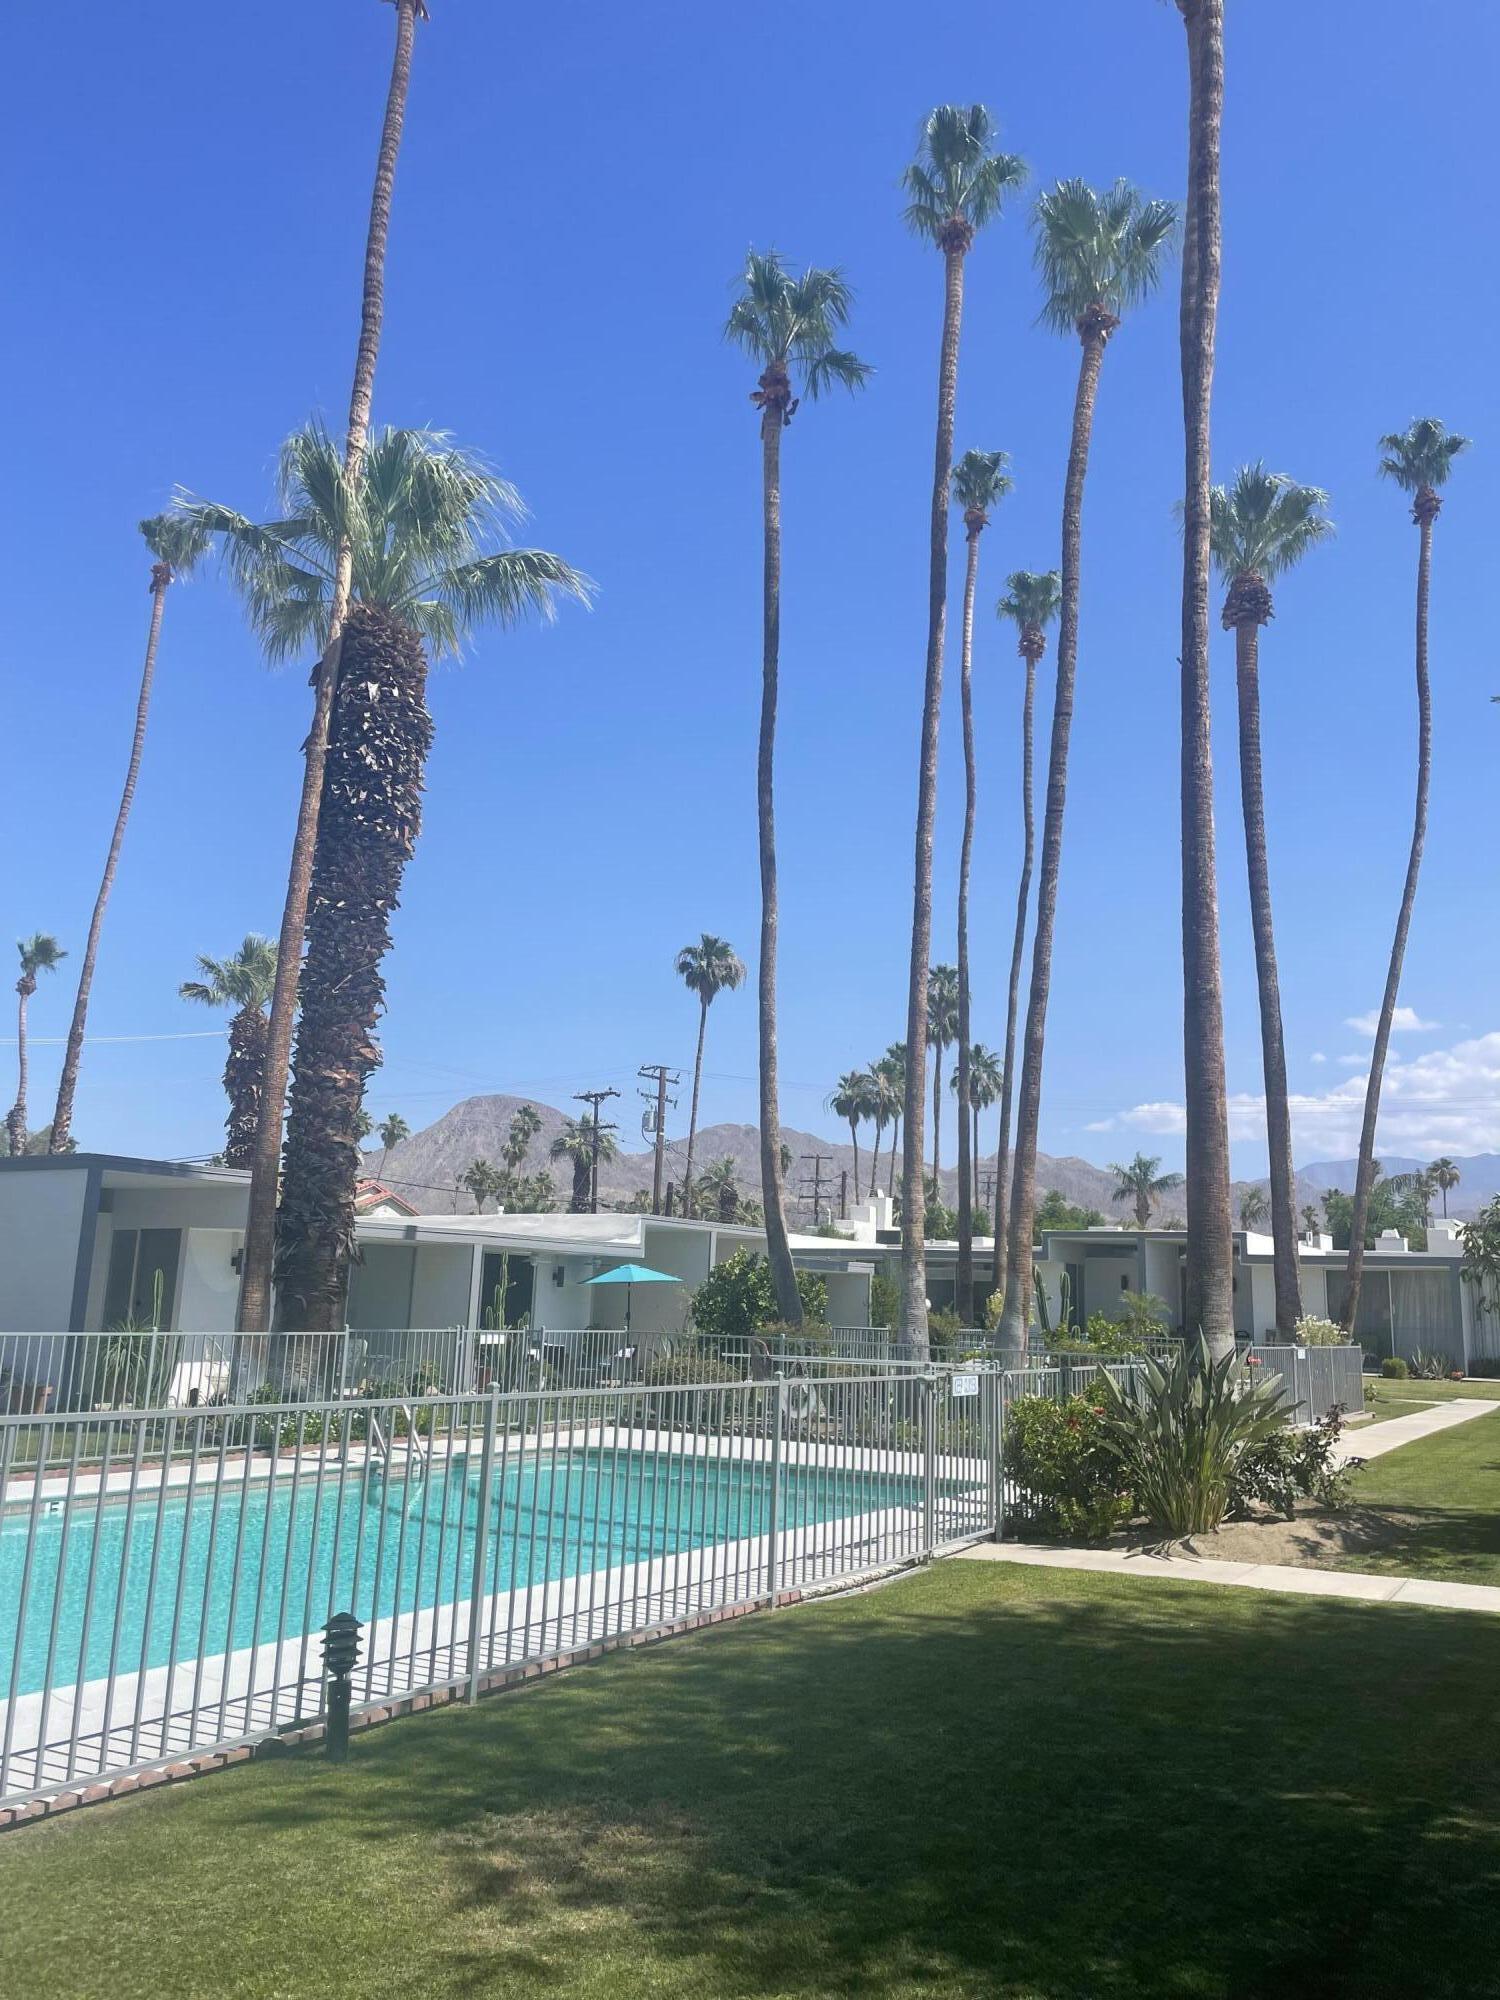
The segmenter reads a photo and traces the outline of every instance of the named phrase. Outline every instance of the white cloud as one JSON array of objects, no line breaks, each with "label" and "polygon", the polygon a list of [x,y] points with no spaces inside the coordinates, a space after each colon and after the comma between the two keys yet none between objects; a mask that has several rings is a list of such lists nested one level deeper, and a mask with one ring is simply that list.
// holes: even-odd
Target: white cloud
[{"label": "white cloud", "polygon": [[1323,1065],[1327,1063],[1328,1059],[1326,1053],[1319,1051],[1315,1051],[1309,1056],[1309,1062],[1315,1065]]},{"label": "white cloud", "polygon": [[[1436,1031],[1442,1024],[1422,1019],[1412,1007],[1398,1005],[1393,1012],[1392,1032],[1428,1033]],[[1374,1010],[1360,1016],[1347,1018],[1344,1025],[1360,1033],[1374,1037],[1378,1026],[1378,1012]]]},{"label": "white cloud", "polygon": [[[1388,1060],[1384,1077],[1377,1145],[1386,1152],[1422,1156],[1500,1151],[1500,1032],[1492,1032],[1447,1048]],[[1357,1148],[1366,1084],[1364,1075],[1351,1075],[1319,1093],[1295,1093],[1291,1099],[1295,1154],[1300,1161],[1349,1156]],[[1185,1130],[1185,1108],[1171,1101],[1138,1104],[1089,1129],[1130,1129],[1157,1136],[1180,1136]],[[1264,1139],[1264,1097],[1258,1093],[1233,1093],[1228,1101],[1230,1135],[1233,1140]]]}]

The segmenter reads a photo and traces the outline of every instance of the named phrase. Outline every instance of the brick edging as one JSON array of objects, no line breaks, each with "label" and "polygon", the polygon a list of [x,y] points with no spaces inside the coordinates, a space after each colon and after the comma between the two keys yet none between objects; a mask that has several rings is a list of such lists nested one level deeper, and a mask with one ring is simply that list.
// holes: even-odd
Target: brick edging
[{"label": "brick edging", "polygon": [[[202,1776],[318,1744],[325,1736],[325,1724],[321,1721],[278,1732],[222,1750],[167,1761],[114,1779],[100,1779],[0,1810],[0,1833],[55,1817],[61,1813]],[[609,1637],[538,1662],[493,1670],[479,1678],[480,1696],[501,1693],[563,1671],[593,1663],[612,1652],[650,1645],[757,1613],[802,1603],[807,1593],[793,1588],[731,1606],[707,1610],[626,1634]],[[350,1733],[367,1731],[406,1716],[468,1702],[467,1682],[371,1704],[350,1714]]]}]

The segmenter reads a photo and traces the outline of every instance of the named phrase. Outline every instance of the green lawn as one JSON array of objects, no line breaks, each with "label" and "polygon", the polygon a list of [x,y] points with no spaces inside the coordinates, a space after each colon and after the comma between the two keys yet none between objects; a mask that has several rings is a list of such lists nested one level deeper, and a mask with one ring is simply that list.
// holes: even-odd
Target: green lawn
[{"label": "green lawn", "polygon": [[628,1655],[511,1697],[406,1721],[360,1739],[346,1768],[296,1754],[0,1838],[7,1989],[54,1999],[195,1996],[607,1996],[607,2000],[875,1995],[927,2000],[1118,2000],[1461,1996],[1500,1992],[1493,1911],[1500,1870],[1500,1771],[1493,1692],[1500,1679],[1500,1620],[1395,1607],[1323,1603],[1205,1587],[954,1562],[865,1596],[781,1613]]},{"label": "green lawn", "polygon": [[1375,1423],[1411,1414],[1418,1409],[1454,1399],[1473,1399],[1500,1400],[1500,1378],[1467,1379],[1461,1382],[1408,1380],[1395,1381],[1366,1377],[1365,1402],[1373,1423],[1355,1427],[1368,1430]]},{"label": "green lawn", "polygon": [[1368,1543],[1337,1558],[1336,1566],[1347,1569],[1400,1572],[1434,1578],[1500,1585],[1500,1412],[1414,1442],[1370,1462],[1352,1478],[1352,1495],[1360,1510],[1369,1510]]}]

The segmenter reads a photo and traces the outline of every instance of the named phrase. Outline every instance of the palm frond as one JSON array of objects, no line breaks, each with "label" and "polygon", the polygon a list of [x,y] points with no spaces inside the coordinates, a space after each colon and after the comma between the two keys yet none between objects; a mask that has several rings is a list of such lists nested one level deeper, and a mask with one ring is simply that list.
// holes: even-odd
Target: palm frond
[{"label": "palm frond", "polygon": [[1268,472],[1261,461],[1241,468],[1230,486],[1213,487],[1210,496],[1210,544],[1214,562],[1225,580],[1254,572],[1268,582],[1293,567],[1311,548],[1333,536],[1334,526],[1323,511],[1328,506],[1328,495],[1320,489],[1298,485],[1285,475]]},{"label": "palm frond", "polygon": [[165,562],[178,577],[187,576],[212,546],[212,530],[175,507],[139,523],[139,530],[151,554],[160,562]]},{"label": "palm frond", "polygon": [[1425,486],[1434,489],[1446,483],[1454,460],[1471,446],[1468,438],[1447,432],[1441,420],[1434,417],[1414,419],[1404,432],[1388,434],[1379,440],[1383,455],[1379,465],[1380,475],[1391,479],[1405,491],[1415,493]]},{"label": "palm frond", "polygon": [[1010,620],[1020,627],[1033,626],[1041,631],[1059,615],[1061,600],[1061,574],[1056,570],[1044,573],[1014,572],[1007,578],[1006,592],[997,603],[997,616]]},{"label": "palm frond", "polygon": [[957,222],[976,232],[1000,212],[1005,193],[1024,184],[1028,170],[1019,156],[994,151],[993,142],[998,128],[984,104],[967,105],[938,105],[925,119],[919,135],[917,158],[906,168],[900,184],[909,198],[903,217],[910,228],[936,242]]},{"label": "palm frond", "polygon": [[834,387],[843,387],[851,392],[863,386],[873,373],[873,368],[859,359],[849,350],[827,349],[815,354],[805,365],[804,384],[807,395],[815,400]]},{"label": "palm frond", "polygon": [[1009,455],[1003,451],[988,452],[972,449],[963,454],[952,470],[952,489],[955,502],[964,510],[985,513],[1013,490],[1014,481],[1008,472]]},{"label": "palm frond", "polygon": [[1101,193],[1077,178],[1061,181],[1038,198],[1034,218],[1035,242],[1034,257],[1045,295],[1040,318],[1055,330],[1072,333],[1090,308],[1101,308],[1117,319],[1156,288],[1163,274],[1166,251],[1176,235],[1177,215],[1172,203],[1144,197],[1123,179]]},{"label": "palm frond", "polygon": [[550,621],[555,615],[558,596],[570,596],[588,606],[597,590],[592,580],[556,556],[538,549],[514,549],[493,553],[446,570],[436,580],[435,597],[453,610],[463,628],[490,621],[508,629],[529,612]]}]

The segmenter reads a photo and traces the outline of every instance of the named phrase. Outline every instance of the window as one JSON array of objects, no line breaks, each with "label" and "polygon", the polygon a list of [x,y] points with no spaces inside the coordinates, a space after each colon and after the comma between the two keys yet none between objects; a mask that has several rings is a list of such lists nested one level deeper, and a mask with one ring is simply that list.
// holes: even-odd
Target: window
[{"label": "window", "polygon": [[130,1320],[145,1326],[173,1327],[182,1231],[175,1229],[124,1229],[113,1233],[104,1303],[103,1324],[106,1330]]}]

